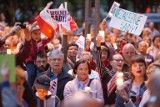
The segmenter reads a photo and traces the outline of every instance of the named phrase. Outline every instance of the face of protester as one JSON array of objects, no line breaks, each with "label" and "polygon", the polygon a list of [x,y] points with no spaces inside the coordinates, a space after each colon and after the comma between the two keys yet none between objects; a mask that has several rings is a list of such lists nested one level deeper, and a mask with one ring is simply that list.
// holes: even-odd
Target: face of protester
[{"label": "face of protester", "polygon": [[78,50],[77,46],[70,46],[68,49],[68,55],[72,57],[75,57],[76,58],[78,51]]},{"label": "face of protester", "polygon": [[136,62],[132,64],[131,67],[131,71],[135,77],[142,77],[140,76],[144,77],[146,71],[146,67],[144,63],[142,62]]},{"label": "face of protester", "polygon": [[88,78],[89,70],[87,63],[83,63],[79,64],[79,66],[77,68],[76,73],[77,71],[77,76],[79,80],[84,81]]},{"label": "face of protester", "polygon": [[102,61],[106,60],[108,55],[108,52],[104,50],[103,50],[101,54],[102,56]]},{"label": "face of protester", "polygon": [[38,69],[42,71],[45,71],[45,69],[47,65],[47,59],[44,57],[42,58],[38,56],[37,57],[35,61],[35,63]]},{"label": "face of protester", "polygon": [[118,48],[120,48],[123,40],[123,38],[117,38],[116,40],[116,44]]},{"label": "face of protester", "polygon": [[113,59],[110,63],[112,67],[113,70],[116,71],[122,71],[124,63],[124,59],[123,58],[120,54],[117,54],[113,56]]},{"label": "face of protester", "polygon": [[150,46],[151,42],[151,41],[150,37],[145,37],[144,36],[143,41],[148,43]]},{"label": "face of protester", "polygon": [[39,30],[34,30],[36,31],[32,31],[31,35],[32,39],[36,41],[37,42],[40,40],[41,36],[41,31]]},{"label": "face of protester", "polygon": [[139,52],[142,54],[146,54],[148,47],[145,43],[141,43],[140,45],[139,43]]},{"label": "face of protester", "polygon": [[156,37],[153,43],[155,47],[156,46],[159,46],[160,41],[160,37]]},{"label": "face of protester", "polygon": [[128,46],[124,48],[126,49],[123,50],[123,56],[127,64],[130,64],[132,56],[136,55],[135,54],[135,50],[132,46]]},{"label": "face of protester", "polygon": [[51,56],[49,60],[49,65],[50,63],[51,68],[55,73],[59,73],[62,68],[63,64],[63,62],[62,55],[60,54],[52,56]]},{"label": "face of protester", "polygon": [[12,38],[12,43],[15,45],[17,45],[19,41],[19,39],[17,35],[14,35]]},{"label": "face of protester", "polygon": [[59,43],[60,45],[59,41],[54,41],[53,44],[54,45],[54,49],[58,49],[59,47]]},{"label": "face of protester", "polygon": [[45,99],[45,97],[48,93],[48,91],[44,89],[36,89],[39,97],[43,99],[44,97]]}]

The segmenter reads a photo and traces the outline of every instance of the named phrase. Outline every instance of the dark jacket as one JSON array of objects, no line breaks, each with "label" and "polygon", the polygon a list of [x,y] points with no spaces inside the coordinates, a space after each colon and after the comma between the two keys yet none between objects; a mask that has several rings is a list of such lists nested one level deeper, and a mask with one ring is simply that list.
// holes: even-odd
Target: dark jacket
[{"label": "dark jacket", "polygon": [[[67,73],[63,67],[62,68],[61,73],[57,75],[58,80],[57,93],[56,94],[60,100],[63,100],[64,98],[63,94],[64,88],[67,82],[73,79],[71,75]],[[50,77],[51,77],[51,73],[52,75],[51,70],[52,69],[47,69],[49,70],[44,73],[45,74]]]},{"label": "dark jacket", "polygon": [[31,42],[31,47],[30,54],[29,54],[27,59],[25,60],[27,64],[29,62],[34,62],[34,61],[36,58],[36,54],[39,52],[45,52],[45,45],[49,42],[50,42],[53,37],[53,35],[51,38],[47,38],[41,39],[37,42],[32,39]]},{"label": "dark jacket", "polygon": [[16,65],[22,65],[25,61],[25,59],[29,56],[31,47],[31,41],[25,41],[24,45],[21,47],[19,51],[16,55]]},{"label": "dark jacket", "polygon": [[23,96],[23,98],[27,103],[29,107],[37,107],[37,100],[35,95],[27,82],[26,80],[23,85],[25,89]]}]

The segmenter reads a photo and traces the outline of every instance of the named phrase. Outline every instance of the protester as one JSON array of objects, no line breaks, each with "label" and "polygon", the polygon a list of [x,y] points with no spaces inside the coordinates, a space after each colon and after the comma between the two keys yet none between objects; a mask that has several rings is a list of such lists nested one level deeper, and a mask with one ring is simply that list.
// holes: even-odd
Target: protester
[{"label": "protester", "polygon": [[49,90],[50,84],[50,80],[48,76],[44,75],[41,75],[37,77],[35,81],[35,84],[34,84],[36,88],[37,92],[36,94],[37,98],[37,107],[57,107],[59,102],[60,101],[58,97],[54,95],[54,97],[52,94]]},{"label": "protester", "polygon": [[63,94],[64,88],[67,82],[71,80],[72,80],[72,76],[71,75],[67,73],[66,69],[63,68],[63,66],[64,54],[59,50],[55,50],[51,51],[48,55],[48,63],[50,64],[50,68],[43,74],[46,74],[50,79],[50,87],[49,92],[50,90],[53,95],[57,95],[60,100],[63,100],[64,98]]},{"label": "protester", "polygon": [[[144,81],[146,80],[146,68],[147,68],[144,57],[140,55],[136,55],[131,58],[131,69],[130,73],[131,71],[133,78],[125,82],[123,88],[121,89],[117,89],[117,93],[121,93],[122,94],[123,92],[124,96],[120,97],[121,96],[117,95],[116,100],[116,107],[122,107],[126,105],[130,102],[131,99],[132,101],[136,107],[138,107],[142,98],[143,95],[146,90],[147,89]],[[128,95],[125,95],[126,94]]]},{"label": "protester", "polygon": [[[88,62],[87,61],[82,59],[82,60],[77,61],[75,65],[73,70],[74,74],[77,74],[77,77],[73,80],[69,82],[65,85],[64,94],[64,96],[65,100],[69,100],[70,97],[75,93],[79,91],[86,91],[86,93],[90,94],[91,92],[92,97],[96,98],[97,102],[102,105],[103,105],[104,100],[103,98],[103,94],[101,85],[99,81],[95,79],[89,79],[89,77],[88,77],[91,72],[90,66]],[[87,91],[86,88],[89,88]]]}]

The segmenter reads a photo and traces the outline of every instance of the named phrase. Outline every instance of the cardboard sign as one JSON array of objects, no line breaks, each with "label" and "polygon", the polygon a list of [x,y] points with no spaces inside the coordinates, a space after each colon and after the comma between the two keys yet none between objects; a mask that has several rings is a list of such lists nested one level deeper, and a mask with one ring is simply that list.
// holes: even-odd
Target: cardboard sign
[{"label": "cardboard sign", "polygon": [[82,36],[80,36],[76,42],[76,43],[80,48],[84,49],[85,43],[85,38]]},{"label": "cardboard sign", "polygon": [[121,5],[119,3],[115,2],[112,4],[112,6],[108,14],[107,15],[108,17],[112,17],[114,12],[115,8],[117,8]]},{"label": "cardboard sign", "polygon": [[9,74],[9,81],[13,83],[13,81],[14,83],[16,79],[15,76],[16,78],[15,73],[15,56],[13,55],[2,55],[1,53],[0,58],[0,83],[2,80],[2,76],[5,76],[8,72]]},{"label": "cardboard sign", "polygon": [[48,9],[48,11],[51,17],[55,20],[60,24],[66,24],[67,22],[67,10],[65,9]]},{"label": "cardboard sign", "polygon": [[110,27],[116,28],[122,31],[127,31],[132,34],[136,35],[140,35],[144,27],[144,25],[147,19],[147,15],[146,17],[145,15],[132,12],[119,8],[116,8],[113,15],[111,20],[110,23]]}]

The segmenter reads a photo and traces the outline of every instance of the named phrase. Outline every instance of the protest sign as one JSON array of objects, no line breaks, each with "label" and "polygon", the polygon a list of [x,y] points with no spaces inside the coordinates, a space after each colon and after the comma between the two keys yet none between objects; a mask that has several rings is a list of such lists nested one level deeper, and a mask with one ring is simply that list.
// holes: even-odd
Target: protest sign
[{"label": "protest sign", "polygon": [[1,58],[0,63],[0,83],[2,80],[2,75],[7,75],[5,74],[9,73],[9,81],[11,82],[15,82],[15,56],[13,55],[0,55],[0,60]]},{"label": "protest sign", "polygon": [[55,20],[60,24],[66,24],[67,22],[67,9],[48,9],[48,11],[51,17]]},{"label": "protest sign", "polygon": [[83,52],[85,45],[85,38],[82,36],[80,36],[76,42],[77,45],[79,46],[78,51],[77,59],[78,61],[81,57],[81,53]]},{"label": "protest sign", "polygon": [[147,15],[146,17],[145,15],[132,12],[119,8],[116,8],[113,15],[111,20],[110,23],[110,27],[116,28],[122,31],[127,31],[132,34],[136,35],[140,35],[144,27],[144,25],[147,19]]},{"label": "protest sign", "polygon": [[58,79],[59,78],[56,78],[50,82],[50,88],[49,91],[53,94],[51,95],[56,95],[57,91]]},{"label": "protest sign", "polygon": [[115,9],[116,8],[120,6],[120,4],[116,2],[115,1],[112,5],[112,6],[108,14],[107,15],[108,17],[112,17]]}]

